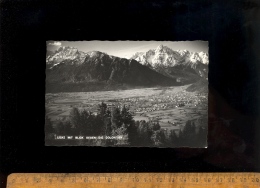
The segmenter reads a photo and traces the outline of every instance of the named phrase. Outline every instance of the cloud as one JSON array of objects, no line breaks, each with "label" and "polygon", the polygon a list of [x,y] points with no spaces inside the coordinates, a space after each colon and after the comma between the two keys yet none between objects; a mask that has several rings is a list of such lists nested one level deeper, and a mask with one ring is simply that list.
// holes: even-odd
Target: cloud
[{"label": "cloud", "polygon": [[60,46],[61,44],[61,42],[57,42],[56,41],[52,42],[51,44],[51,42],[47,44],[49,45],[56,46]]}]

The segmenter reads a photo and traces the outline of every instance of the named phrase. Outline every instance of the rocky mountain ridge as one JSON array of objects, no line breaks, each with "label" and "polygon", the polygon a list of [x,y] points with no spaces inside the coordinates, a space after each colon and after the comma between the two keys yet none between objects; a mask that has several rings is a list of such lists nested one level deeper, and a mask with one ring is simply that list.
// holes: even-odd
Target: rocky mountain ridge
[{"label": "rocky mountain ridge", "polygon": [[166,46],[160,45],[155,49],[151,49],[146,52],[137,52],[129,59],[134,59],[145,65],[149,64],[153,67],[159,64],[166,66],[174,66],[181,63],[188,63],[190,62],[195,64],[199,62],[203,64],[208,65],[208,53],[202,52],[191,52],[187,50],[179,50],[175,51]]},{"label": "rocky mountain ridge", "polygon": [[201,77],[207,79],[208,75],[208,54],[204,52],[190,52],[187,50],[179,50],[175,51],[166,46],[160,45],[155,49],[151,49],[146,52],[137,52],[129,59],[133,59],[137,61],[166,76],[178,79],[182,82],[188,83],[193,81],[194,79],[197,80]]},{"label": "rocky mountain ridge", "polygon": [[[145,86],[181,85],[195,82],[203,78],[203,79],[207,78],[208,62],[208,54],[203,52],[198,53],[194,53],[184,50],[175,51],[165,46],[161,45],[154,49],[150,50],[145,53],[140,52],[135,53],[132,58],[129,59],[116,57],[100,51],[81,52],[76,48],[62,46],[55,51],[46,51],[46,83],[50,89],[50,93],[54,88],[55,92],[59,86],[58,91],[87,91],[107,89],[115,89],[124,86],[134,86],[147,87]],[[76,86],[77,84],[77,89],[72,89]]]},{"label": "rocky mountain ridge", "polygon": [[72,47],[68,47],[62,46],[55,51],[56,52],[50,53],[50,52],[46,54],[46,64],[51,66],[49,67],[51,67],[55,66],[62,62],[66,60],[70,60],[74,62],[74,63],[81,64],[85,59],[85,58],[88,54],[84,52],[80,51],[77,50],[79,49]]},{"label": "rocky mountain ridge", "polygon": [[114,89],[125,87],[141,86],[139,87],[155,86],[178,85],[175,79],[167,77],[132,59],[128,59],[112,56],[102,52],[96,51],[86,52],[88,53],[80,52],[76,48],[64,47],[60,47],[53,55],[46,58],[47,69],[46,70],[46,82],[49,92],[56,91],[58,86],[61,89],[57,91],[91,91],[109,89],[113,88]]}]

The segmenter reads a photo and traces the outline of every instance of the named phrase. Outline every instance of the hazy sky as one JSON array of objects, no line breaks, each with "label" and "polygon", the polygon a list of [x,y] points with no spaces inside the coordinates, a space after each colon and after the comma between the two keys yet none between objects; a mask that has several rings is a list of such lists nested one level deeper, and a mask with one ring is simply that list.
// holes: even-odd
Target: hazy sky
[{"label": "hazy sky", "polygon": [[131,57],[134,53],[139,52],[145,52],[151,49],[155,49],[160,45],[168,46],[170,48],[174,50],[184,50],[184,49],[188,50],[192,52],[202,52],[200,51],[208,52],[208,42],[206,41],[182,41],[178,42],[166,41],[74,41],[47,41],[47,49],[52,51],[55,50],[61,46],[68,46],[77,48],[80,51],[87,52],[96,50],[98,51],[105,52],[110,55],[127,58]]}]

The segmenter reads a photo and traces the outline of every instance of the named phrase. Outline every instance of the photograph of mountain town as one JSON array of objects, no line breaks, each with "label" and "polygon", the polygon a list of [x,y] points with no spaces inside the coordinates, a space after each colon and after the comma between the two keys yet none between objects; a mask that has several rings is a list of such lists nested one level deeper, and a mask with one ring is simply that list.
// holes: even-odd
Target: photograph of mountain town
[{"label": "photograph of mountain town", "polygon": [[45,145],[50,146],[102,146],[125,147],[190,147],[203,148],[207,147],[208,117],[208,41],[202,41],[73,41],[46,41],[46,83],[45,106],[46,110],[45,121]]}]

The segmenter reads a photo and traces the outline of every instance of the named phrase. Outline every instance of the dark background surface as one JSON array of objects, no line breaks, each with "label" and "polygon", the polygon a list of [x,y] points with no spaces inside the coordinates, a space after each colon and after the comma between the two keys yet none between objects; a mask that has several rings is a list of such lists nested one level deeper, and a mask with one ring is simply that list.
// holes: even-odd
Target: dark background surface
[{"label": "dark background surface", "polygon": [[[17,0],[1,0],[0,18],[1,98],[1,139],[0,164],[2,185],[4,185],[5,179],[8,174],[16,172],[192,172],[259,171],[260,167],[259,145],[260,141],[259,101],[260,37],[260,14],[258,1],[201,1],[151,1],[110,1],[60,0],[43,1]],[[208,148],[200,149],[183,148],[179,149],[161,148],[112,148],[90,147],[56,147],[44,146],[45,83],[46,40],[169,40],[173,41],[190,40],[204,40],[209,41],[209,123]],[[222,118],[234,120],[229,125],[223,124]]]}]

